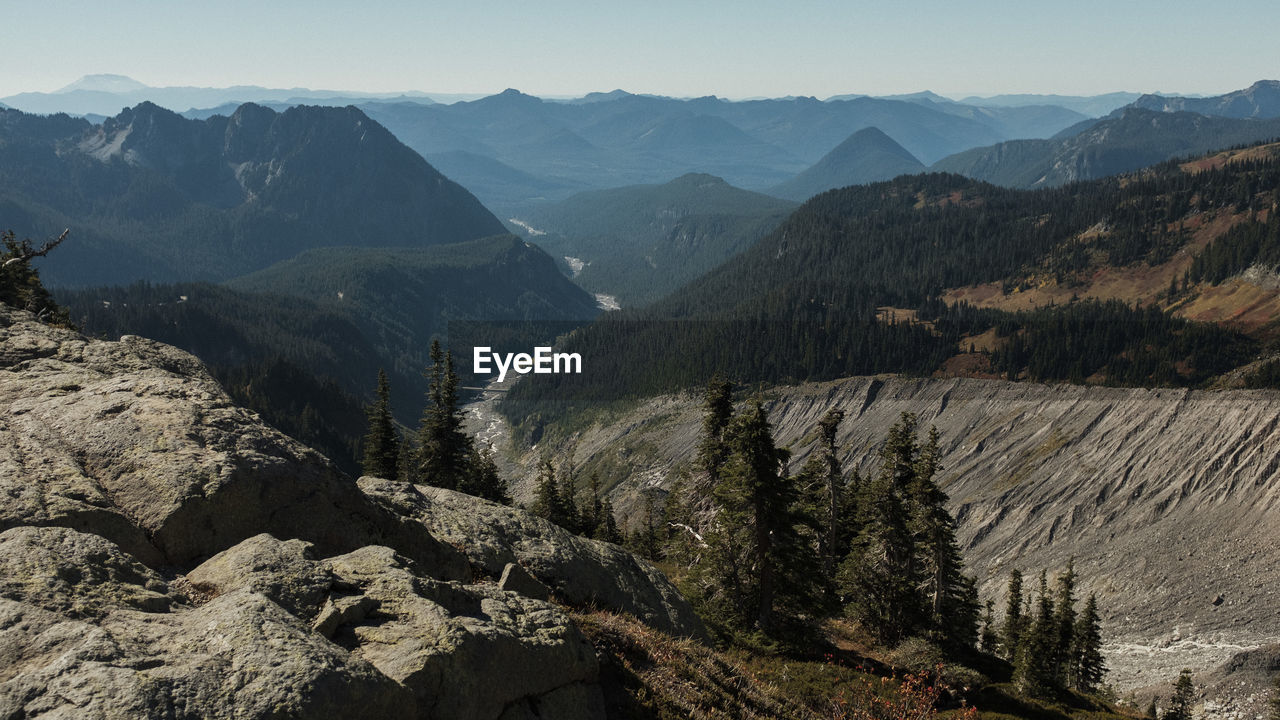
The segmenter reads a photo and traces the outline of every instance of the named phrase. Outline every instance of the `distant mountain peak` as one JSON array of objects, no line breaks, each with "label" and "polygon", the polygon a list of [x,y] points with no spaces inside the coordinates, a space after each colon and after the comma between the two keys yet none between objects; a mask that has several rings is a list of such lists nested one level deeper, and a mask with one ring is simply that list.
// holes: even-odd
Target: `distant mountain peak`
[{"label": "distant mountain peak", "polygon": [[114,74],[90,74],[84,76],[72,83],[55,91],[55,95],[77,91],[89,91],[113,93],[125,93],[148,89],[148,86],[124,75]]},{"label": "distant mountain peak", "polygon": [[774,187],[768,192],[776,196],[801,201],[828,189],[891,179],[900,175],[924,172],[925,166],[907,150],[877,127],[868,126],[853,133],[812,166],[788,181]]},{"label": "distant mountain peak", "polygon": [[724,179],[718,176],[706,173],[694,172],[690,172],[671,180],[667,185],[674,186],[690,186],[729,185]]}]

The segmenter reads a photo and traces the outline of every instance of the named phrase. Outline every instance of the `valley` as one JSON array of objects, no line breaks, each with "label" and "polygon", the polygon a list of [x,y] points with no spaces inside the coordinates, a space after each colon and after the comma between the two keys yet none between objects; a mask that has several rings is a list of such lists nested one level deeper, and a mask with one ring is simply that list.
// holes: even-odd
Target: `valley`
[{"label": "valley", "polygon": [[[0,511],[0,654],[14,667],[0,681],[0,716],[19,718],[176,707],[193,716],[284,717],[379,715],[504,720],[703,717],[1024,718],[1031,720],[1134,720],[1158,696],[1163,720],[1261,720],[1269,715],[1280,646],[1280,82],[1265,80],[1223,95],[996,95],[955,100],[935,93],[734,99],[629,93],[444,95],[147,86],[123,76],[92,76],[54,93],[17,93],[0,105],[0,222],[14,225],[0,267],[0,474],[12,500]],[[541,346],[580,360],[582,373],[489,375],[471,366],[476,344],[505,359]],[[1194,670],[1194,711],[1178,717],[1166,701],[1182,668]],[[1026,594],[1005,608],[1012,570],[1026,575]],[[886,692],[917,708],[882,710]],[[66,244],[36,251],[66,227]],[[65,687],[101,688],[82,699]]]}]

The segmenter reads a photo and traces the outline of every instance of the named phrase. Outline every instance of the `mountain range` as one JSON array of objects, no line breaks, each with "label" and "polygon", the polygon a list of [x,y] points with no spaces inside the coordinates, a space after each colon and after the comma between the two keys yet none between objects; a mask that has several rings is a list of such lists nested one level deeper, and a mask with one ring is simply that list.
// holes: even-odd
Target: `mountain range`
[{"label": "mountain range", "polygon": [[1262,80],[1244,89],[1212,97],[1184,97],[1149,94],[1142,96],[1132,103],[1136,107],[1164,112],[1188,111],[1206,115],[1236,118],[1272,118],[1280,116],[1280,80]]},{"label": "mountain range", "polygon": [[931,166],[934,171],[952,172],[1010,187],[1025,188],[1050,187],[1132,171],[1173,158],[1188,157],[1217,149],[1258,142],[1280,137],[1280,118],[1244,119],[1210,116],[1185,111],[1167,112],[1127,107],[1102,120],[1090,121],[1050,139],[1009,141],[992,146],[970,149],[943,159]]},{"label": "mountain range", "polygon": [[67,113],[77,115],[115,116],[123,108],[135,106],[144,102],[151,102],[176,111],[222,105],[232,103],[236,106],[248,102],[285,102],[289,104],[335,104],[319,102],[326,100],[342,100],[341,106],[356,101],[389,100],[430,104],[435,101],[421,93],[382,93],[342,92],[301,88],[268,88],[250,85],[221,88],[195,87],[152,87],[120,74],[94,74],[85,76],[53,92],[25,92],[2,98],[10,106],[30,113],[41,114]]},{"label": "mountain range", "polygon": [[505,233],[505,227],[465,189],[449,180],[357,108],[296,107],[280,112],[247,103],[230,115],[192,121],[151,103],[143,103],[97,125],[62,115],[40,117],[8,109],[0,117],[0,214],[10,226],[37,237],[69,226],[77,239],[45,273],[53,285],[92,285],[135,281],[220,280],[260,269],[309,248],[325,246],[423,246]]}]

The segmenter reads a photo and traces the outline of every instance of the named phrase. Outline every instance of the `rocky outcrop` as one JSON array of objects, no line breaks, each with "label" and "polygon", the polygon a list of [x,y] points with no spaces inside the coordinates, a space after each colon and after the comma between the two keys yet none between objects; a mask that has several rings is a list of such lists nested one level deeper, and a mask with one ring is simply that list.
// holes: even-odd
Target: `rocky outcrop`
[{"label": "rocky outcrop", "polygon": [[[1098,592],[1113,686],[1126,690],[1174,679],[1182,666],[1209,670],[1241,650],[1280,641],[1280,543],[1280,392],[1125,389],[958,379],[944,380],[867,377],[775,389],[766,396],[776,439],[794,450],[790,468],[799,469],[815,446],[817,421],[833,406],[847,412],[838,439],[846,468],[872,473],[886,432],[903,411],[917,414],[922,428],[938,427],[943,453],[940,480],[950,497],[969,571],[976,573],[983,597],[1002,600],[1009,570],[1058,572],[1074,556],[1083,594]],[[621,482],[610,498],[624,512],[636,512],[641,489],[664,486],[694,454],[701,421],[700,398],[686,395],[654,398],[621,415],[578,432],[561,448],[578,472]],[[528,490],[540,451],[520,457]]]},{"label": "rocky outcrop", "polygon": [[507,564],[516,563],[563,600],[575,605],[592,605],[628,612],[653,627],[672,635],[705,637],[706,631],[698,617],[666,576],[649,563],[612,544],[579,537],[547,521],[517,509],[482,501],[454,491],[368,477],[358,480],[363,491],[395,511],[422,523],[434,536],[463,550],[480,571],[493,578],[503,577]]},{"label": "rocky outcrop", "polygon": [[361,717],[416,718],[413,695],[368,663],[324,639],[264,595],[245,589],[229,592],[196,609],[185,604],[155,576],[101,537],[62,528],[17,528],[0,535],[5,560],[0,617],[0,717],[151,718]]},{"label": "rocky outcrop", "polygon": [[211,597],[255,591],[290,611],[301,626],[311,628],[412,692],[421,715],[435,718],[495,718],[526,709],[531,717],[553,718],[560,715],[538,715],[538,707],[569,692],[582,703],[562,717],[599,717],[604,710],[595,680],[599,669],[594,650],[565,614],[553,606],[487,584],[466,586],[429,579],[414,563],[388,547],[368,546],[344,555],[316,561],[308,544],[295,540],[285,542],[259,534],[214,557],[185,576],[192,587]]},{"label": "rocky outcrop", "polygon": [[691,610],[657,571],[615,546],[576,539],[520,512],[457,494],[366,482],[369,494],[316,453],[263,424],[254,414],[233,405],[191,355],[136,337],[106,343],[40,324],[30,315],[0,306],[0,493],[0,682],[0,717],[185,718],[456,718],[464,720],[591,720],[605,716],[595,649],[564,610],[547,600],[607,603],[683,635],[703,632]]},{"label": "rocky outcrop", "polygon": [[322,553],[346,552],[371,543],[392,545],[441,579],[469,578],[465,558],[412,523],[405,523],[371,503],[324,457],[262,423],[254,413],[234,405],[194,357],[165,345],[128,335],[117,342],[100,342],[38,323],[30,314],[0,306],[0,492],[7,500],[0,508],[0,529],[22,525],[63,526],[103,536],[146,565],[191,565],[259,532],[312,541]]}]

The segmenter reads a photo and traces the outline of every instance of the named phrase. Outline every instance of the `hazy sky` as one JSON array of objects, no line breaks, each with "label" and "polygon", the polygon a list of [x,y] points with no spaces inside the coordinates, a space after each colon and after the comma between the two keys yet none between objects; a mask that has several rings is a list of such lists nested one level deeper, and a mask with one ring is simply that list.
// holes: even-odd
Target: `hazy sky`
[{"label": "hazy sky", "polygon": [[390,1],[266,0],[73,2],[0,0],[0,96],[28,90],[52,91],[90,73],[120,73],[150,85],[307,87],[317,89],[494,93],[510,86],[537,95],[569,95],[614,88],[679,96],[716,94],[725,97],[898,93],[929,89],[949,95],[1027,92],[1091,94],[1120,90],[1216,94],[1280,76],[1279,2],[1268,0],[1217,2],[1173,0],[1041,1],[960,0],[903,2],[715,0],[652,0],[624,3],[557,0]]}]

